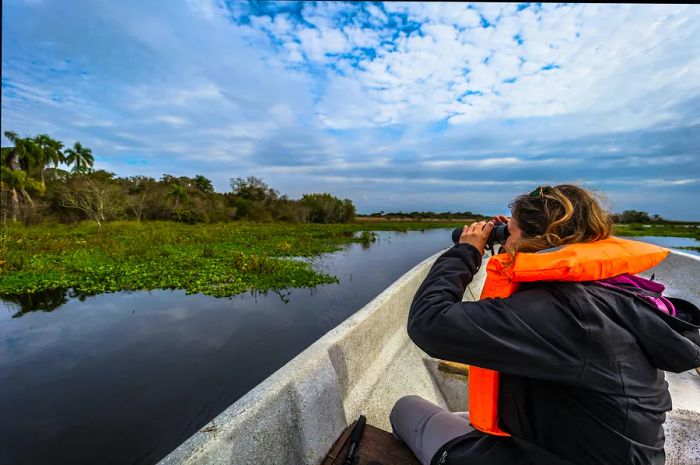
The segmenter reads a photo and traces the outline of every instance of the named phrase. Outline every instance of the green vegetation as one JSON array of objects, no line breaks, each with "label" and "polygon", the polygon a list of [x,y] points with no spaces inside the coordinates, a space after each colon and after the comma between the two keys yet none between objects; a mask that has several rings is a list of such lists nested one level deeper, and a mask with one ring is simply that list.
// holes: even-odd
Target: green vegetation
[{"label": "green vegetation", "polygon": [[658,236],[685,237],[694,238],[700,241],[700,225],[695,223],[679,224],[667,222],[669,223],[662,223],[642,224],[638,223],[628,224],[615,224],[613,234],[620,236]]},{"label": "green vegetation", "polygon": [[[36,225],[11,224],[4,228],[0,237],[0,295],[35,295],[56,289],[73,289],[76,294],[83,295],[126,290],[183,289],[190,293],[203,293],[215,296],[229,296],[249,290],[268,290],[292,287],[308,287],[337,281],[334,277],[314,271],[309,263],[296,257],[310,257],[337,250],[344,244],[354,242],[368,247],[376,240],[377,230],[407,231],[460,226],[463,222],[451,221],[392,222],[386,221],[340,224],[315,224],[232,222],[204,225],[162,221],[113,221],[99,227],[93,222],[84,221],[76,224],[64,225],[55,223]],[[699,238],[700,229],[678,225],[616,225],[614,233],[618,235],[657,235]]]},{"label": "green vegetation", "polygon": [[452,226],[456,223],[344,224],[311,224],[234,222],[205,225],[190,225],[174,222],[151,222],[115,221],[98,228],[95,223],[87,222],[71,225],[50,224],[26,226],[19,224],[4,227],[0,243],[0,294],[32,294],[58,288],[72,288],[79,294],[92,294],[125,290],[140,290],[165,288],[184,289],[189,293],[202,293],[215,296],[229,296],[252,289],[265,290],[293,287],[311,287],[318,284],[335,282],[337,278],[314,271],[309,263],[292,257],[308,257],[337,250],[344,244],[354,242],[368,246],[377,239],[370,230],[411,230]]},{"label": "green vegetation", "polygon": [[[33,137],[21,137],[9,130],[5,134],[14,145],[10,147],[2,147],[0,154],[0,192],[2,224],[6,225],[8,219],[30,224],[52,221],[64,223],[91,220],[99,227],[111,220],[167,220],[191,224],[200,223],[213,223],[243,219],[261,222],[281,221],[299,223],[337,223],[352,222],[355,217],[355,207],[351,200],[337,198],[327,193],[304,194],[301,199],[291,199],[266,185],[260,178],[231,178],[231,191],[223,193],[215,192],[211,181],[202,175],[192,177],[164,174],[159,180],[144,176],[120,178],[104,170],[93,170],[94,158],[91,150],[77,141],[72,148],[63,149],[63,144],[44,134]],[[59,169],[59,165],[72,167],[70,172]]]}]

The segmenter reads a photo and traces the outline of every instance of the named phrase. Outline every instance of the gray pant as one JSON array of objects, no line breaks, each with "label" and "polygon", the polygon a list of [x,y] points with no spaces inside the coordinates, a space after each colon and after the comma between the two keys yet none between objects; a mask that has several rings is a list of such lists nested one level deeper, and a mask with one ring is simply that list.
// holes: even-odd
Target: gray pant
[{"label": "gray pant", "polygon": [[429,465],[433,457],[443,445],[455,438],[474,430],[469,424],[468,415],[452,413],[418,396],[411,395],[403,397],[396,402],[390,414],[390,421],[394,436],[404,441],[423,465]]}]

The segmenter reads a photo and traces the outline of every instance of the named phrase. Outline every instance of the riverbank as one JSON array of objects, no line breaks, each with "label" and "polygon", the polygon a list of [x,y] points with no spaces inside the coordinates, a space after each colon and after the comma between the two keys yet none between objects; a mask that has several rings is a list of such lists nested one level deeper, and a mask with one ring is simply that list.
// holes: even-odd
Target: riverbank
[{"label": "riverbank", "polygon": [[[107,223],[100,230],[91,221],[72,225],[50,224],[33,226],[11,225],[4,229],[0,238],[0,294],[32,294],[58,288],[72,288],[76,293],[87,295],[128,290],[178,289],[220,297],[233,295],[253,289],[264,291],[274,289],[314,286],[338,281],[335,277],[314,270],[309,263],[292,257],[312,257],[338,250],[346,243],[360,243],[368,247],[376,238],[372,231],[404,231],[454,227],[464,224],[459,221],[431,221],[361,222],[346,224],[305,224],[244,222],[188,225],[174,222],[144,222],[124,221]],[[700,228],[691,225],[616,225],[614,234],[624,236],[663,236],[700,238]]]},{"label": "riverbank", "polygon": [[696,223],[680,224],[663,224],[618,224],[614,226],[614,234],[621,236],[658,236],[681,237],[694,238],[700,241],[700,224]]}]

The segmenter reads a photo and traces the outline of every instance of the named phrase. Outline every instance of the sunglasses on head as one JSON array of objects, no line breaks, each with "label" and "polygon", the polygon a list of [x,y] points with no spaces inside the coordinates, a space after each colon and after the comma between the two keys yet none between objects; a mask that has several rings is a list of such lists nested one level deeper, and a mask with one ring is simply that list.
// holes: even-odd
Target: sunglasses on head
[{"label": "sunglasses on head", "polygon": [[540,186],[538,187],[528,194],[529,197],[540,197],[549,194],[552,190],[553,189],[549,186]]}]

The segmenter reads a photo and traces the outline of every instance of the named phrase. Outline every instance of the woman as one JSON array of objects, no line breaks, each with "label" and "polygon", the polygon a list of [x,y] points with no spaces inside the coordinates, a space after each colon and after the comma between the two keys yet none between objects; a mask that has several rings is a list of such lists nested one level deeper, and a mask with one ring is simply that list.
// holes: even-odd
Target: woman
[{"label": "woman", "polygon": [[[393,408],[390,419],[395,435],[406,442],[423,464],[556,465],[587,464],[664,464],[663,421],[672,404],[662,370],[681,372],[700,366],[700,310],[689,302],[661,297],[662,285],[635,275],[661,262],[669,251],[652,245],[610,237],[611,220],[591,194],[576,185],[543,186],[511,203],[512,218],[500,217],[466,226],[457,245],[438,258],[414,297],[408,320],[409,337],[432,357],[470,364],[469,421],[416,396],[402,397]],[[490,258],[481,301],[461,302],[465,289],[479,268],[487,239],[496,222],[507,222],[510,233],[502,253]]]}]

